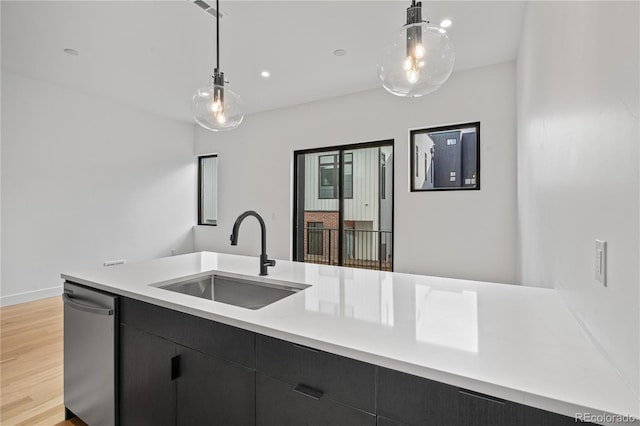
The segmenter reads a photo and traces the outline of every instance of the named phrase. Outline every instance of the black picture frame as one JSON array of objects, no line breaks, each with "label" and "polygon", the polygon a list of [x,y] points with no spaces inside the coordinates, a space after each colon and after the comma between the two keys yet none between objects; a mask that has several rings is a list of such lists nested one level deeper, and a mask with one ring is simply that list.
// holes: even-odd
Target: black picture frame
[{"label": "black picture frame", "polygon": [[409,140],[410,164],[410,192],[449,191],[481,190],[481,177],[480,122],[472,122],[410,130]]}]

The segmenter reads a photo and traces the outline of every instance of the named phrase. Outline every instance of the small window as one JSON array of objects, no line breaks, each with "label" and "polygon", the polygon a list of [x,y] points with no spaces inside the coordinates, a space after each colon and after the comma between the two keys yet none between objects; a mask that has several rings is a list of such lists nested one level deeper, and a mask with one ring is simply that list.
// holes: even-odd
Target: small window
[{"label": "small window", "polygon": [[198,169],[199,181],[199,202],[198,225],[217,225],[217,155],[199,156],[199,165]]},{"label": "small window", "polygon": [[345,199],[353,199],[353,153],[345,153],[344,156],[344,195],[343,193]]},{"label": "small window", "polygon": [[[319,199],[337,199],[339,195],[339,159],[338,154],[333,154],[329,155],[323,155],[319,157]],[[344,198],[353,198],[353,153],[344,153]]]},{"label": "small window", "polygon": [[[412,156],[409,163],[411,168],[410,173],[410,191],[468,190],[480,190],[480,122],[473,122],[414,130],[410,131],[410,144],[409,151]],[[424,153],[424,159],[420,155],[420,163],[424,162],[424,175],[422,164],[418,164],[418,153]]]},{"label": "small window", "polygon": [[337,155],[324,155],[319,157],[319,199],[333,199],[337,198],[338,194],[339,177],[338,172]]}]

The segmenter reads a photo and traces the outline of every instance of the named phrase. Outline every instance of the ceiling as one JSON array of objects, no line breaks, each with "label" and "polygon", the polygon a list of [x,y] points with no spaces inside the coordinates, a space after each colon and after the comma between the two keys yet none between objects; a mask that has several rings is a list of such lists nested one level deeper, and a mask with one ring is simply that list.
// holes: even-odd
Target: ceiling
[{"label": "ceiling", "polygon": [[[215,17],[188,1],[3,1],[1,5],[1,41],[2,69],[180,120],[190,121],[190,101],[196,88],[207,84],[215,66]],[[402,26],[408,1],[254,1],[222,0],[219,7],[224,15],[220,22],[221,40],[221,68],[229,82],[228,86],[243,98],[245,114],[318,100],[379,87],[376,72],[376,65],[381,47],[388,36]],[[454,21],[448,33],[456,49],[456,71],[512,60],[516,57],[525,10],[524,1],[424,1],[422,17],[436,23],[446,16]],[[74,57],[63,52],[65,48],[76,49],[80,54]],[[340,57],[333,55],[335,49],[346,49],[347,55]],[[266,80],[260,76],[261,70],[269,70],[272,76]]]}]

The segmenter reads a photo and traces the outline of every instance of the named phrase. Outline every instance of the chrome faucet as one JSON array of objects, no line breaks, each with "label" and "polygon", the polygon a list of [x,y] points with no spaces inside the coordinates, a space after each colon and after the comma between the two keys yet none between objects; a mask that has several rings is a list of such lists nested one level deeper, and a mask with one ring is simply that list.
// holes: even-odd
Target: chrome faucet
[{"label": "chrome faucet", "polygon": [[259,275],[264,276],[268,275],[268,270],[266,268],[275,266],[275,260],[268,259],[268,255],[266,253],[266,226],[262,217],[256,211],[249,210],[241,214],[236,220],[233,227],[232,233],[230,237],[231,245],[236,246],[237,244],[239,228],[243,220],[248,216],[254,216],[259,221],[261,229],[261,244],[260,267],[260,271]]}]

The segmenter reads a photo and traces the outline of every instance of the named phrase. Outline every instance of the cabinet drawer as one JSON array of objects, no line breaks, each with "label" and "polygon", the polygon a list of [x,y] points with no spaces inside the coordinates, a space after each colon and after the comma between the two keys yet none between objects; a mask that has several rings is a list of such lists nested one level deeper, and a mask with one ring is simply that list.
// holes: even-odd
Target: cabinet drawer
[{"label": "cabinet drawer", "polygon": [[234,327],[168,309],[147,303],[128,298],[122,298],[121,305],[121,323],[151,333],[187,347],[232,361],[250,368],[255,368],[255,340],[254,333]]},{"label": "cabinet drawer", "polygon": [[376,426],[376,420],[375,415],[336,402],[323,395],[310,396],[295,390],[295,386],[257,373],[256,378],[256,426],[297,426],[301,425],[316,426],[331,426],[338,425],[361,426]]},{"label": "cabinet drawer", "polygon": [[256,342],[257,362],[256,369],[263,374],[293,385],[302,385],[322,391],[328,398],[371,413],[375,413],[375,366],[362,362],[269,337],[257,334]]},{"label": "cabinet drawer", "polygon": [[515,425],[519,424],[513,421],[513,409],[515,404],[510,402],[469,391],[463,390],[459,390],[458,395],[458,424],[466,426],[490,426],[494,425],[498,426],[502,425],[506,426]]},{"label": "cabinet drawer", "polygon": [[553,413],[445,384],[400,372],[378,367],[378,391],[377,404],[379,417],[378,424],[386,426],[397,425],[421,426],[425,425],[446,426],[567,426],[578,423],[573,418]]},{"label": "cabinet drawer", "polygon": [[378,389],[378,414],[406,425],[416,426],[431,425],[457,425],[458,401],[458,388],[445,384],[384,368],[378,366],[378,379],[377,383]]},{"label": "cabinet drawer", "polygon": [[511,410],[513,418],[512,424],[519,426],[569,426],[578,424],[585,425],[596,425],[593,423],[577,421],[572,417],[565,416],[528,406],[515,403],[511,403]]}]

